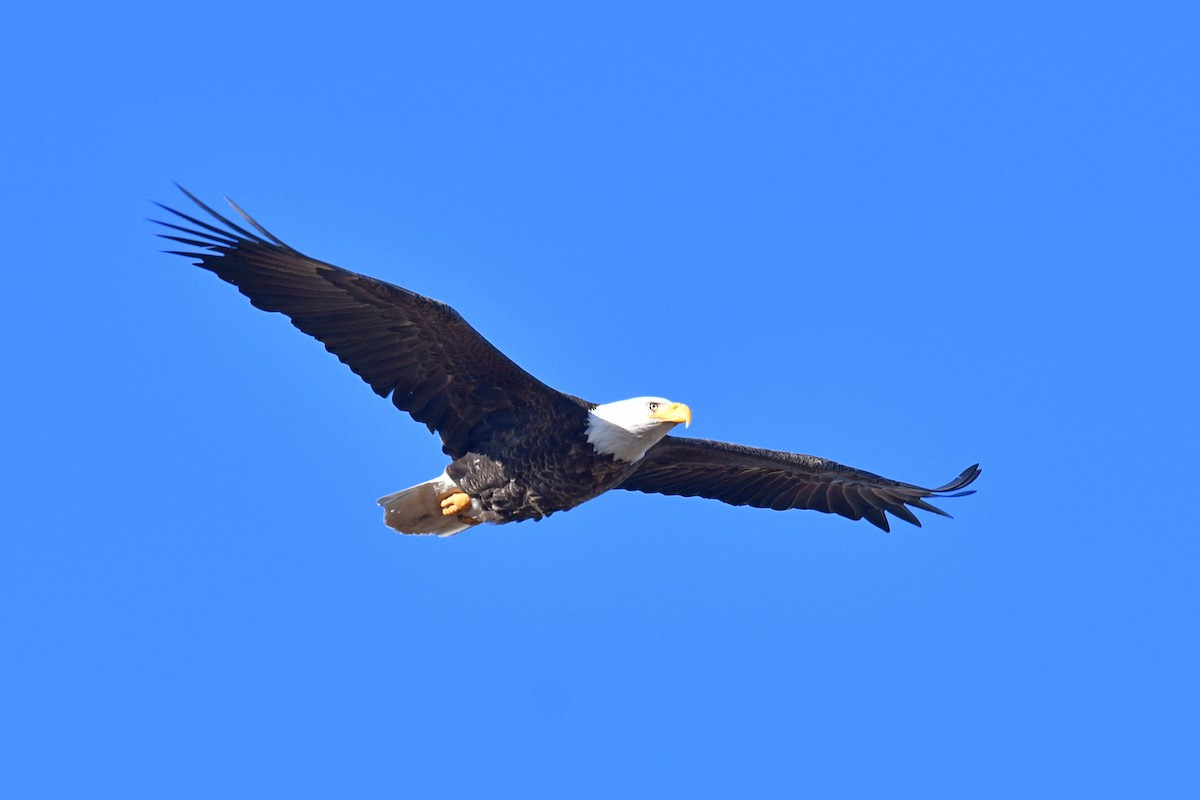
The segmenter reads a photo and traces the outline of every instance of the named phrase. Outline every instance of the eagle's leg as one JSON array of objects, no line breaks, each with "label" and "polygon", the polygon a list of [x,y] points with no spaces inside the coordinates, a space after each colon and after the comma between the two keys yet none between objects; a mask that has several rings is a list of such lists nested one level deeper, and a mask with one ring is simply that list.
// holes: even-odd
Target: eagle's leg
[{"label": "eagle's leg", "polygon": [[471,500],[470,496],[460,490],[452,490],[438,498],[442,516],[453,516],[461,513],[471,507]]}]

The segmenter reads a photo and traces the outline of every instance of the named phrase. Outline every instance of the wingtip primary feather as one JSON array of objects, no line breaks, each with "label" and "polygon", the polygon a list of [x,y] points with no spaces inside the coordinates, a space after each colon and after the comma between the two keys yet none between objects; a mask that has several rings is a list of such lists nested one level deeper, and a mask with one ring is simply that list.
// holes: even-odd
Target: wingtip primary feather
[{"label": "wingtip primary feather", "polygon": [[223,226],[222,228],[157,201],[151,201],[154,205],[200,229],[187,228],[176,224],[154,219],[148,220],[156,224],[189,234],[212,238],[212,245],[230,247],[236,247],[242,241],[261,242],[265,239],[272,244],[288,250],[293,249],[255,220],[229,197],[224,198],[229,204],[246,222],[258,232],[257,234],[237,224],[227,217],[219,213],[177,182],[172,181],[176,188],[198,207]]},{"label": "wingtip primary feather", "polygon": [[969,490],[955,494],[948,493],[964,489],[976,480],[982,472],[978,463],[965,469],[955,478],[941,487],[930,490],[931,494],[948,497],[961,496],[974,493],[976,490]]},{"label": "wingtip primary feather", "polygon": [[269,231],[254,219],[231,199],[227,196],[224,196],[225,201],[248,223],[268,239],[274,243],[282,247],[289,247],[283,241]]}]

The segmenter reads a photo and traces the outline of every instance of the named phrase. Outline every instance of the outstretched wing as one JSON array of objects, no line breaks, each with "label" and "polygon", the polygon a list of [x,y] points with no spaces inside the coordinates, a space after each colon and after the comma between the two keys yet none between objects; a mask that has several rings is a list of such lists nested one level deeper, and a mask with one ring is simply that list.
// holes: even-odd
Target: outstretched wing
[{"label": "outstretched wing", "polygon": [[978,464],[965,470],[954,480],[939,488],[929,489],[896,481],[813,456],[753,448],[721,442],[668,436],[649,450],[635,472],[618,487],[627,490],[670,495],[699,496],[731,504],[783,510],[795,508],[834,513],[855,520],[865,518],[885,531],[891,530],[885,511],[916,525],[922,524],[907,506],[950,516],[924,500],[930,497],[951,497],[972,494],[973,490],[961,491],[980,475]]},{"label": "outstretched wing", "polygon": [[396,406],[441,435],[447,455],[457,458],[499,431],[570,409],[581,414],[580,403],[538,381],[488,342],[451,307],[408,290],[307,257],[281,241],[230,202],[252,231],[222,216],[180,187],[187,197],[214,219],[211,223],[159,204],[186,224],[158,222],[176,233],[159,235],[201,251],[168,251],[198,260],[196,264],[237,287],[259,309],[286,314],[297,328],[317,339],[382,397],[390,396]]}]

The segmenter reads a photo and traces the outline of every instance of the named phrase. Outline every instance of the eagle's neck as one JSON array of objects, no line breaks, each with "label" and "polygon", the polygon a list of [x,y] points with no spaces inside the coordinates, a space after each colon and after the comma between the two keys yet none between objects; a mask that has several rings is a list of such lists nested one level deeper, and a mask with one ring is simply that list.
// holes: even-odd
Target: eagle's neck
[{"label": "eagle's neck", "polygon": [[640,461],[649,449],[659,442],[674,425],[660,424],[649,421],[631,421],[615,404],[599,405],[589,412],[586,430],[587,441],[598,454],[611,456],[619,461],[632,462]]}]

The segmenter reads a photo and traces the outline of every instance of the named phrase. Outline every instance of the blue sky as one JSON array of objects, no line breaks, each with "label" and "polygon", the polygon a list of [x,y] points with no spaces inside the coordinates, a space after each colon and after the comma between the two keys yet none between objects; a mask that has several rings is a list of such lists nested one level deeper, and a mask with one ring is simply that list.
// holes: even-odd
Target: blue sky
[{"label": "blue sky", "polygon": [[[1200,223],[1200,16],[1191,4],[578,4],[339,4],[322,9],[216,2],[200,7],[134,3],[91,8],[51,3],[11,11],[0,35],[0,201],[5,229],[4,557],[0,561],[1,786],[7,796],[386,796],[393,797],[1196,796],[1197,687],[1195,465]],[[299,250],[448,301],[519,363],[552,385],[597,401],[660,393],[693,407],[691,435],[809,453],[929,486],[981,461],[977,495],[944,503],[955,518],[892,531],[808,512],[770,513],[704,501],[614,493],[541,523],[478,530],[444,541],[397,536],[382,526],[374,498],[436,475],[444,463],[437,442],[280,317],[257,312],[226,284],[158,250],[150,201],[180,202],[173,179],[212,203],[227,194]]]}]

